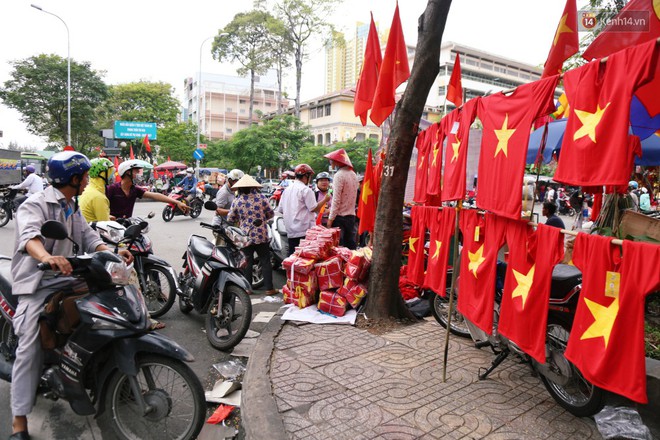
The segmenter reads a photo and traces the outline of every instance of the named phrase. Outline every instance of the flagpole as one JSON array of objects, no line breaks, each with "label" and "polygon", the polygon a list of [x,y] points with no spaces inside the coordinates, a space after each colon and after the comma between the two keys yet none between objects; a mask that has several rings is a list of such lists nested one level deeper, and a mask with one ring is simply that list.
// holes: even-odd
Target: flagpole
[{"label": "flagpole", "polygon": [[458,251],[459,219],[462,208],[463,201],[459,200],[456,207],[456,211],[455,226],[453,244],[453,257],[452,278],[450,288],[447,322],[446,328],[443,363],[443,383],[446,383],[446,375],[449,339],[453,309],[454,294],[459,264],[458,259],[459,256]]}]

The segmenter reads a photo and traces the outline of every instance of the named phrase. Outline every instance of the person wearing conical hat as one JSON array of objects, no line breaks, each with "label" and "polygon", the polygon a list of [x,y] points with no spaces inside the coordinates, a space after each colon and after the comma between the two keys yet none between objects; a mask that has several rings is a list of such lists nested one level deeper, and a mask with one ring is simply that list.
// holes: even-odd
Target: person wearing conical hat
[{"label": "person wearing conical hat", "polygon": [[341,231],[340,245],[344,246],[350,249],[356,249],[356,233],[355,229],[356,217],[356,201],[359,184],[358,179],[348,155],[344,149],[339,149],[323,156],[330,161],[330,165],[338,169],[333,179],[333,193],[331,206],[327,224],[328,227],[339,227]]}]

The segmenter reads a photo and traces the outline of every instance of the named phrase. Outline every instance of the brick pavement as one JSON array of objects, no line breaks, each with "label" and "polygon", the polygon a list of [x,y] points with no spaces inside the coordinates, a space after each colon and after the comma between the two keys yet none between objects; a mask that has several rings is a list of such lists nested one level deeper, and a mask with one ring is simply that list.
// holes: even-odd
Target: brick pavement
[{"label": "brick pavement", "polygon": [[528,366],[516,363],[513,356],[507,360],[484,381],[477,379],[478,369],[489,365],[494,356],[489,349],[476,349],[469,340],[451,336],[446,384],[442,382],[442,349],[444,341],[444,328],[429,320],[378,336],[350,326],[284,324],[275,340],[270,361],[270,378],[273,396],[287,436],[294,439],[463,439],[577,438],[581,439],[602,438],[592,420],[576,418],[557,405],[547,392],[538,378],[532,376]]}]

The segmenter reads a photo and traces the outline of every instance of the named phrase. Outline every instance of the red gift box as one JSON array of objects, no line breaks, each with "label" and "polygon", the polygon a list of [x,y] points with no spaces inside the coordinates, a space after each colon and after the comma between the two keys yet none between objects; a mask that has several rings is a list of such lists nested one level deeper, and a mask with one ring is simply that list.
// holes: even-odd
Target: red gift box
[{"label": "red gift box", "polygon": [[315,260],[310,258],[305,258],[298,255],[292,255],[285,259],[282,263],[283,268],[286,270],[287,278],[289,278],[292,271],[296,273],[307,274],[313,270],[314,266]]},{"label": "red gift box", "polygon": [[364,280],[368,275],[371,262],[371,252],[370,248],[362,248],[353,252],[346,263],[344,271],[347,277],[357,280]]},{"label": "red gift box", "polygon": [[338,256],[340,258],[345,262],[349,260],[352,255],[352,251],[349,249],[345,247],[340,246],[336,246],[331,249],[331,253],[330,254],[334,256]]},{"label": "red gift box", "polygon": [[350,289],[344,291],[342,295],[351,306],[352,308],[357,309],[367,293],[367,289],[365,285],[361,283],[354,283]]},{"label": "red gift box", "polygon": [[333,257],[323,262],[315,264],[315,269],[318,281],[319,289],[322,290],[335,289],[341,287],[343,282],[342,264],[343,264],[342,260],[338,257]]},{"label": "red gift box", "polygon": [[286,286],[290,294],[288,303],[296,304],[300,308],[304,308],[313,304],[315,300],[315,295],[317,291],[317,280],[315,272],[311,272],[308,274],[301,274],[293,271],[293,276],[287,279],[287,282]]},{"label": "red gift box", "polygon": [[321,291],[318,306],[319,310],[339,317],[344,315],[347,307],[347,303],[345,299],[335,291],[325,290]]}]

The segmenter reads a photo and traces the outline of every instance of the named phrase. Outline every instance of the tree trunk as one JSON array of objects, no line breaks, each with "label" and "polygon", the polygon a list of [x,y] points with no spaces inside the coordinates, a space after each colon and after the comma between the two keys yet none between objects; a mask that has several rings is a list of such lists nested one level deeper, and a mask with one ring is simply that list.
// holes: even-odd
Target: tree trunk
[{"label": "tree trunk", "polygon": [[255,79],[255,73],[254,69],[251,69],[250,72],[251,79],[250,84],[250,96],[248,119],[248,128],[252,126],[253,114],[254,89]]},{"label": "tree trunk", "polygon": [[300,118],[300,93],[302,78],[303,50],[301,46],[297,46],[295,52],[296,76],[296,86],[295,109],[295,113],[296,118]]},{"label": "tree trunk", "polygon": [[283,72],[282,63],[278,61],[277,73],[278,89],[278,93],[276,98],[276,102],[277,108],[276,114],[279,115],[283,113],[282,106],[282,82]]},{"label": "tree trunk", "polygon": [[398,290],[399,271],[401,260],[402,236],[402,210],[409,165],[421,115],[430,89],[439,71],[439,58],[441,41],[452,0],[429,0],[426,9],[418,20],[418,39],[413,67],[405,92],[396,107],[396,116],[389,136],[374,230],[374,249],[369,284],[369,298],[365,312],[368,317],[375,319],[391,317],[398,318],[411,316]]}]

